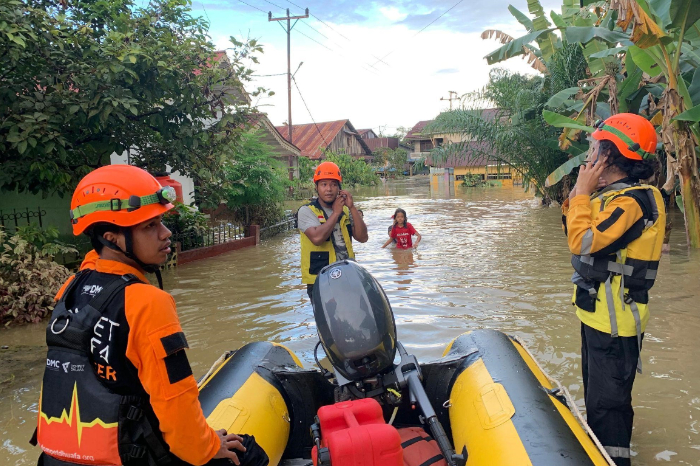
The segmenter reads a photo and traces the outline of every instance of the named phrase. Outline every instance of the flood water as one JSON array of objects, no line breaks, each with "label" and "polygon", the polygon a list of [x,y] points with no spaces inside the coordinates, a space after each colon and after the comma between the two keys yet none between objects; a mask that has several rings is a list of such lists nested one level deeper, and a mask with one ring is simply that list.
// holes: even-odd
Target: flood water
[{"label": "flood water", "polygon": [[[580,324],[570,304],[571,295],[569,254],[560,225],[561,215],[558,208],[544,208],[520,189],[458,189],[452,197],[431,193],[426,178],[420,177],[352,191],[359,208],[363,210],[370,234],[369,242],[356,245],[357,260],[377,278],[388,294],[396,316],[399,340],[423,362],[440,356],[447,342],[470,329],[495,328],[521,337],[548,373],[563,382],[583,408],[580,368]],[[191,348],[189,358],[196,376],[201,376],[221,353],[252,341],[267,340],[284,343],[308,365],[317,339],[311,306],[300,282],[298,233],[290,232],[263,242],[258,246],[182,266],[164,275],[166,289],[175,297],[182,324]],[[647,328],[643,351],[644,375],[638,375],[634,388],[635,425],[632,448],[635,466],[663,463],[700,465],[700,365],[696,359],[700,328],[700,252],[687,250],[680,214],[674,218],[671,252],[662,258],[658,280],[651,292],[652,317]],[[39,453],[27,444],[35,426],[41,375],[45,363],[44,324],[0,331],[0,345],[10,346],[0,352],[0,465],[33,465]],[[410,222],[424,237],[416,252],[381,249],[395,207],[405,208]]]}]

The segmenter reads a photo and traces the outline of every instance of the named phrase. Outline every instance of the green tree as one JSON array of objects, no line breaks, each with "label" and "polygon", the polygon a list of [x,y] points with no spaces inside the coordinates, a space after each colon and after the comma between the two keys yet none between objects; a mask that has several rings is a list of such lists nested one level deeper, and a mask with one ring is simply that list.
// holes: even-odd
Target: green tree
[{"label": "green tree", "polygon": [[[546,78],[538,76],[527,76],[495,68],[490,74],[489,83],[481,90],[464,96],[465,106],[461,109],[442,113],[424,131],[434,134],[459,134],[463,142],[443,145],[431,151],[430,158],[438,165],[453,156],[468,153],[474,158],[481,158],[509,165],[522,174],[525,183],[530,183],[546,205],[553,200],[561,202],[566,194],[561,186],[545,187],[545,180],[552,171],[567,160],[567,153],[557,147],[557,138],[559,131],[546,123],[541,114],[548,95],[544,90],[547,86]],[[481,109],[487,106],[496,108],[495,115],[485,116]],[[569,150],[581,151],[576,145]]]},{"label": "green tree", "polygon": [[285,197],[285,189],[287,185],[287,170],[283,163],[274,158],[274,152],[266,143],[262,142],[260,134],[256,132],[250,132],[242,135],[238,142],[224,147],[222,152],[226,161],[223,166],[223,183],[206,197],[210,199],[219,199],[226,203],[228,209],[233,215],[234,219],[246,224],[258,224],[263,226],[277,222],[283,213],[282,203]]},{"label": "green tree", "polygon": [[349,155],[345,154],[339,154],[329,151],[324,151],[325,160],[336,163],[340,169],[343,179],[343,186],[368,185],[375,185],[378,181],[378,177],[373,167],[360,159],[356,159]]},{"label": "green tree", "polygon": [[406,165],[408,158],[408,154],[406,150],[399,148],[395,149],[383,148],[379,148],[374,154],[372,165],[380,169],[383,169],[388,171],[392,171],[398,176],[403,176],[404,166]]},{"label": "green tree", "polygon": [[[208,22],[191,16],[189,0],[152,0],[142,7],[132,0],[89,1],[39,0],[6,0],[0,3],[0,82],[0,151],[3,155],[3,169],[0,173],[0,191],[14,190],[62,194],[71,192],[78,180],[92,169],[109,163],[109,154],[135,148],[131,155],[134,163],[155,171],[164,171],[167,166],[200,180],[215,177],[220,161],[216,145],[232,143],[244,130],[248,104],[230,100],[236,95],[241,96],[242,83],[248,81],[251,71],[245,66],[262,48],[254,41],[243,43],[232,40],[231,66],[222,66],[207,33]],[[218,111],[221,120],[211,118]]]}]

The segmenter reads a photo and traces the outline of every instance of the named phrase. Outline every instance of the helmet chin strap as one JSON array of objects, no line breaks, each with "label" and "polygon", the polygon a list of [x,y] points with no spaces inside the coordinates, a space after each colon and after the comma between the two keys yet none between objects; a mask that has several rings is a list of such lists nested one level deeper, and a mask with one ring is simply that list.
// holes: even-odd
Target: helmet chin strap
[{"label": "helmet chin strap", "polygon": [[98,241],[105,246],[115,251],[120,252],[130,259],[134,261],[146,272],[155,274],[158,282],[159,288],[163,290],[162,276],[160,272],[160,265],[147,264],[140,260],[133,251],[133,236],[130,228],[123,228],[122,230],[124,234],[126,250],[122,250],[118,245],[107,240],[102,236],[98,236]]}]

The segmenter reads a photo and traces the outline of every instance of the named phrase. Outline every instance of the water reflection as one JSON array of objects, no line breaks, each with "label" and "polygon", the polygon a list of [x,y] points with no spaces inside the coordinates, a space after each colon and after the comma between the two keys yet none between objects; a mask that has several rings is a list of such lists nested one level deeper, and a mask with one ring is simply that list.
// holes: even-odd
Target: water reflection
[{"label": "water reflection", "polygon": [[[560,226],[560,211],[556,208],[544,208],[519,189],[462,189],[452,196],[430,192],[426,177],[352,191],[369,227],[370,241],[356,246],[357,258],[382,284],[395,311],[398,336],[422,361],[440,356],[447,341],[472,328],[496,328],[521,336],[547,371],[564,383],[581,404],[579,323],[570,304],[571,293],[569,256]],[[300,279],[298,234],[288,233],[251,248],[180,267],[165,274],[165,285],[175,298],[191,349],[189,357],[196,375],[202,375],[222,352],[256,340],[272,340],[285,343],[309,366],[317,336],[311,307]],[[643,353],[645,374],[638,377],[634,388],[635,430],[633,435],[634,465],[646,465],[668,460],[676,464],[700,465],[700,367],[695,360],[697,336],[700,326],[697,298],[700,287],[700,254],[686,250],[684,231],[673,231],[670,254],[662,257],[658,282],[651,292],[652,312]],[[0,465],[30,465],[38,454],[25,443],[34,429],[41,373],[45,356],[42,325],[0,332],[0,343],[11,348],[0,352]],[[381,249],[394,208],[402,207],[423,238],[416,251]],[[683,225],[680,216],[673,225]]]}]

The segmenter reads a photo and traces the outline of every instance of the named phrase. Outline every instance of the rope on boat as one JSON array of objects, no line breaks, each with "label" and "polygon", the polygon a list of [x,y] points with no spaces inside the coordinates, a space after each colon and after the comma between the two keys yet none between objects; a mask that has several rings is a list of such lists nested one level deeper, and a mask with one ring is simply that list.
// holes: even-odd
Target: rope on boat
[{"label": "rope on boat", "polygon": [[199,389],[203,385],[221,364],[230,356],[230,352],[225,352],[215,361],[209,370],[198,382],[197,386]]},{"label": "rope on boat", "polygon": [[522,339],[517,336],[510,337],[521,346],[530,357],[538,368],[552,384],[556,386],[564,395],[570,407],[570,409],[593,441],[606,461],[608,462],[609,466],[615,466],[614,462],[588,424],[581,413],[567,388],[562,385],[557,379],[555,379],[548,374],[539,363]]}]

